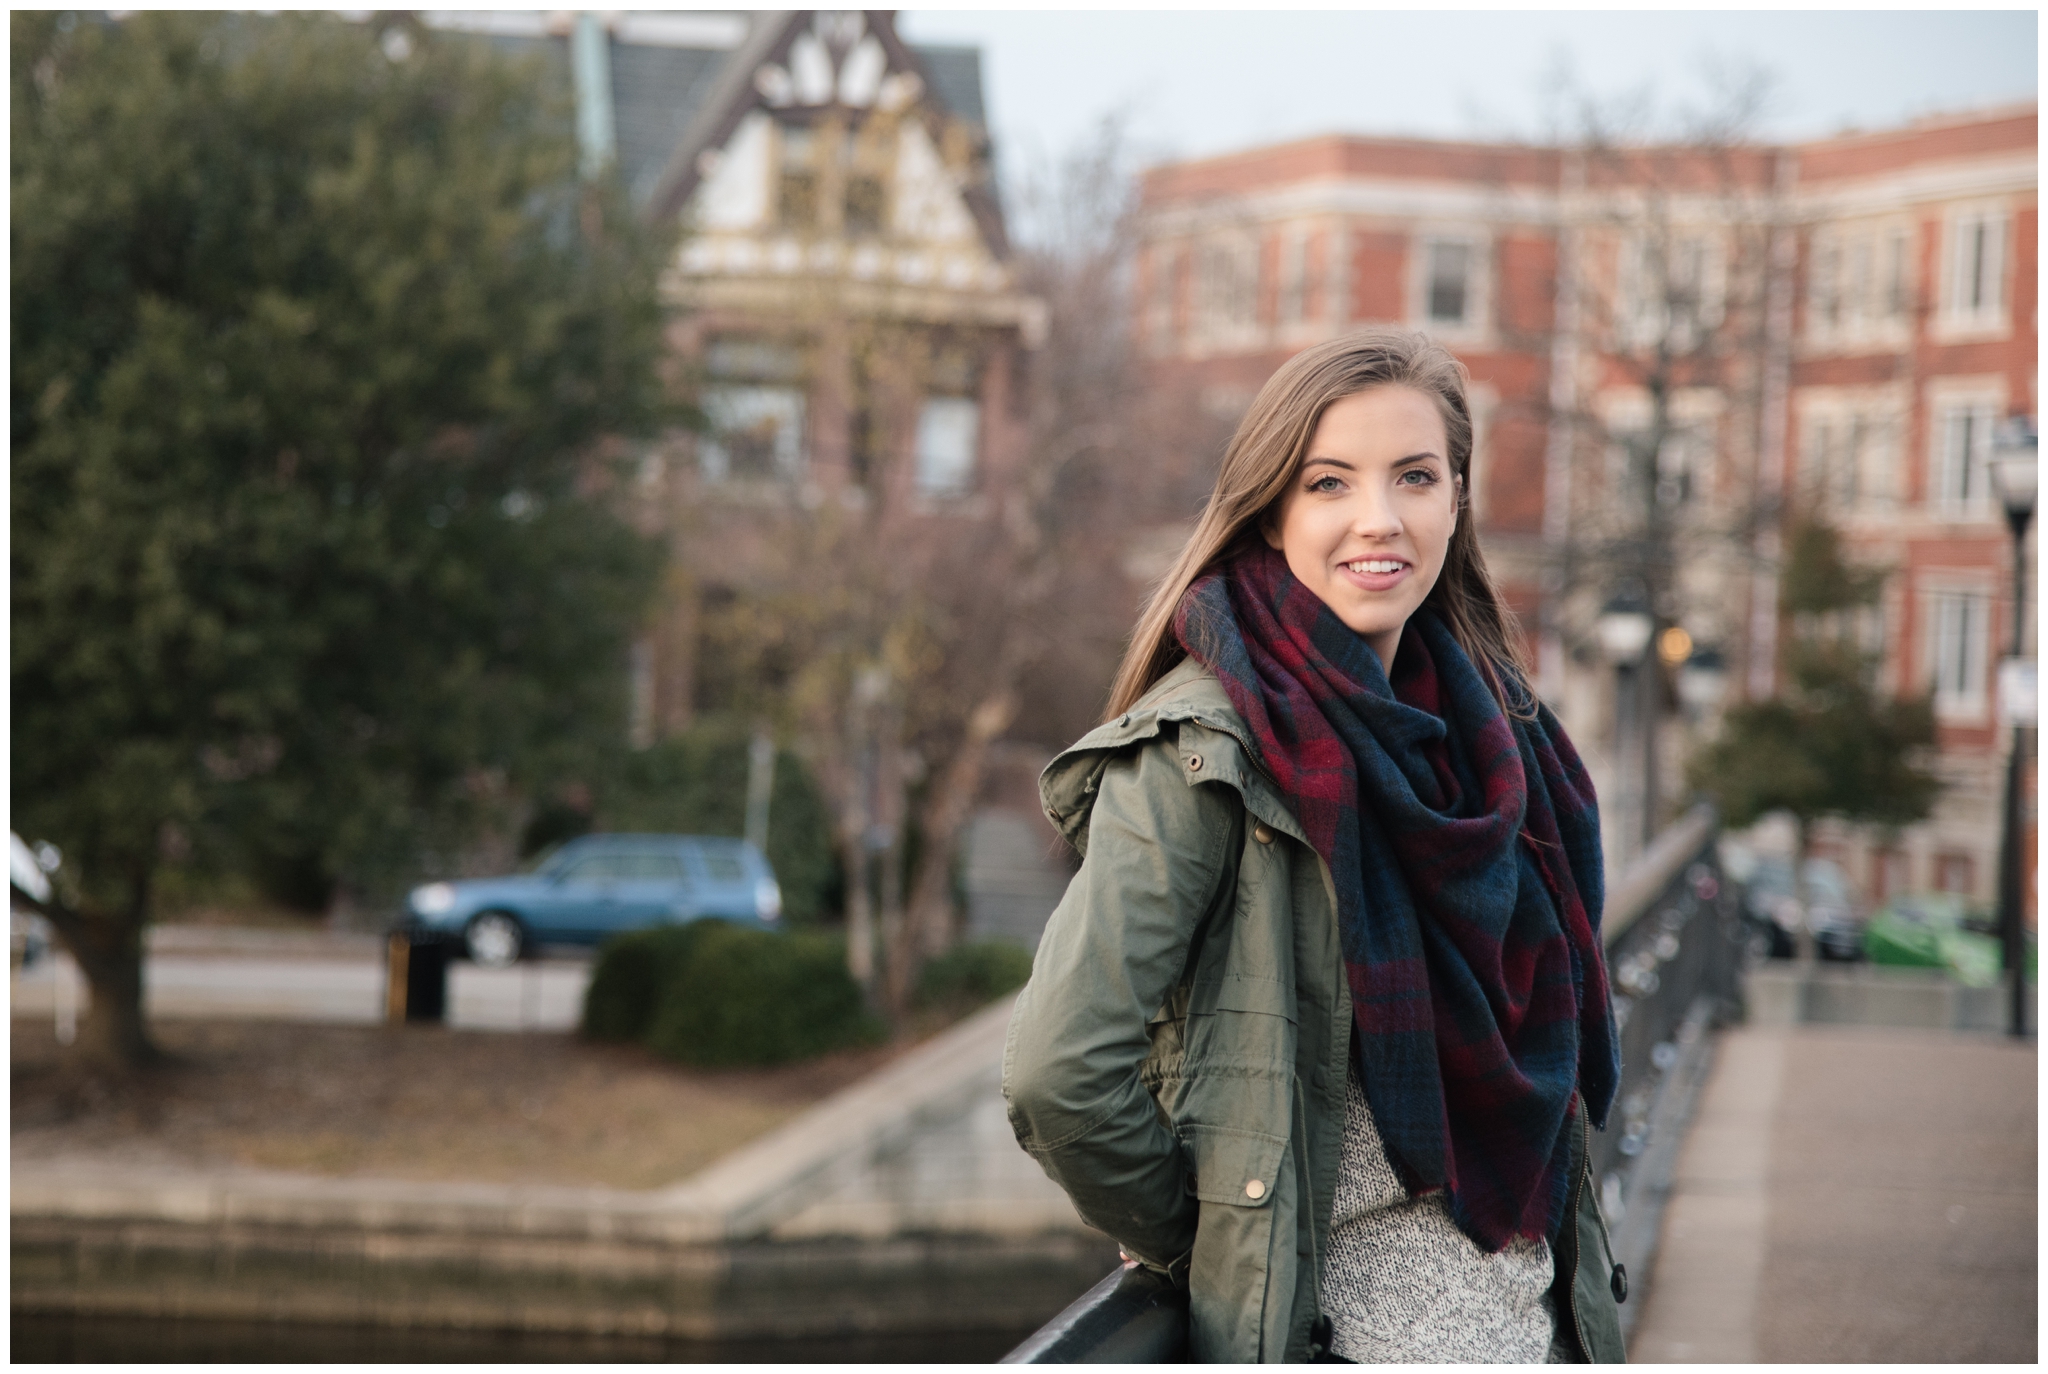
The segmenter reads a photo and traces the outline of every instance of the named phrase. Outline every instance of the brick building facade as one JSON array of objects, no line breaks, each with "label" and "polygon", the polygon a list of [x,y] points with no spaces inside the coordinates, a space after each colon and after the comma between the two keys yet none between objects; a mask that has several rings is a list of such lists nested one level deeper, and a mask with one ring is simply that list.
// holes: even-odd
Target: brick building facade
[{"label": "brick building facade", "polygon": [[[1624,861],[1641,839],[1613,828],[1647,788],[1666,815],[1682,796],[1680,758],[1715,724],[1714,690],[1769,696],[1782,637],[1773,572],[1784,511],[1815,508],[1843,529],[1856,556],[1892,567],[1882,608],[1883,682],[1895,692],[1934,691],[1945,792],[1932,819],[1894,836],[1825,826],[1818,839],[1872,895],[1935,887],[1994,897],[2001,779],[2011,731],[1998,729],[1993,686],[2011,637],[2011,542],[1984,469],[1993,427],[2010,415],[2036,413],[2036,113],[2031,105],[1780,147],[1560,148],[1331,136],[1151,170],[1132,327],[1159,377],[1195,387],[1220,422],[1234,418],[1277,364],[1303,346],[1372,322],[1426,329],[1470,367],[1477,432],[1472,500],[1491,562],[1523,620],[1542,686],[1591,762],[1610,811],[1610,849]],[[1595,618],[1615,600],[1613,551],[1634,539],[1668,548],[1666,584],[1653,588],[1665,656],[1654,769],[1615,725],[1627,679],[1599,655]]]}]

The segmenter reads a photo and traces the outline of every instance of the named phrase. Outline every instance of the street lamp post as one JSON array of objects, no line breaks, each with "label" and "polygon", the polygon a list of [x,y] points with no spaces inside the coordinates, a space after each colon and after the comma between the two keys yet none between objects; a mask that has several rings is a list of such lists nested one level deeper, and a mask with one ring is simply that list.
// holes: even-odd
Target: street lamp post
[{"label": "street lamp post", "polygon": [[1622,816],[1616,836],[1623,841],[1624,853],[1614,856],[1618,867],[1632,861],[1648,843],[1653,799],[1648,794],[1653,706],[1644,688],[1648,678],[1642,662],[1655,628],[1654,619],[1640,597],[1625,593],[1610,600],[1599,615],[1594,628],[1603,653],[1616,672],[1616,760]]},{"label": "street lamp post", "polygon": [[[2038,471],[2036,430],[2030,417],[2014,417],[1996,435],[1990,475],[2004,507],[2013,539],[2013,612],[2010,662],[2018,665],[2024,649],[2025,578],[2023,562],[2024,540],[2034,514]],[[2004,962],[2010,985],[2010,1034],[2025,1036],[2025,942],[2021,908],[2024,857],[2019,846],[2020,792],[2025,722],[2015,717],[2005,788],[2000,874],[2000,922]],[[2001,687],[2006,688],[2009,675],[2001,673]]]}]

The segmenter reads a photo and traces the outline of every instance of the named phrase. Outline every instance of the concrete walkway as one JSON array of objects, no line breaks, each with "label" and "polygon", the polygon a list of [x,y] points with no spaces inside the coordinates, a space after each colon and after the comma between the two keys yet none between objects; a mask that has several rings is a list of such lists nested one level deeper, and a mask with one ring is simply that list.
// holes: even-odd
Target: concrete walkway
[{"label": "concrete walkway", "polygon": [[1960,1032],[1808,1025],[1742,1028],[1725,1033],[1691,1133],[1678,1160],[1654,1271],[1638,1287],[1646,1303],[1629,1352],[1635,1362],[2034,1362],[2037,1358],[2037,1057],[2034,1043]]}]

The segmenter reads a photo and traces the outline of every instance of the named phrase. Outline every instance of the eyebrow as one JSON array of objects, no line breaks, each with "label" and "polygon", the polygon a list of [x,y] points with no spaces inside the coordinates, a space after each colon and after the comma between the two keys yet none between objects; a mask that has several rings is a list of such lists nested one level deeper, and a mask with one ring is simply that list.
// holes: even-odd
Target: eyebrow
[{"label": "eyebrow", "polygon": [[[1305,472],[1308,468],[1318,465],[1326,465],[1353,472],[1357,471],[1356,465],[1338,458],[1318,456],[1311,456],[1303,460],[1302,468]],[[1443,461],[1442,456],[1431,450],[1424,450],[1395,460],[1391,467],[1400,468],[1417,463],[1431,461]]]}]

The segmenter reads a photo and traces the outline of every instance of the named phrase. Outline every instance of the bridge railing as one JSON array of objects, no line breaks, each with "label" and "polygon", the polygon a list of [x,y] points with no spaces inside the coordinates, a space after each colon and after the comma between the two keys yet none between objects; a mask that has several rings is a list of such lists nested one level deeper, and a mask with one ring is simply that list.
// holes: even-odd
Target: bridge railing
[{"label": "bridge railing", "polygon": [[[1738,894],[1721,871],[1715,851],[1718,828],[1712,809],[1701,805],[1663,832],[1609,891],[1602,928],[1624,1065],[1609,1129],[1594,1134],[1591,1163],[1613,1231],[1615,1258],[1642,1274],[1661,1210],[1661,1169],[1640,1166],[1675,1147],[1688,1095],[1669,1089],[1696,1081],[1702,1065],[1706,1031],[1739,1004],[1743,936]],[[1157,1363],[1185,1361],[1187,1294],[1150,1270],[1128,1264],[1113,1272],[1004,1358],[1003,1363]],[[1624,1303],[1624,1330],[1634,1312]]]}]

